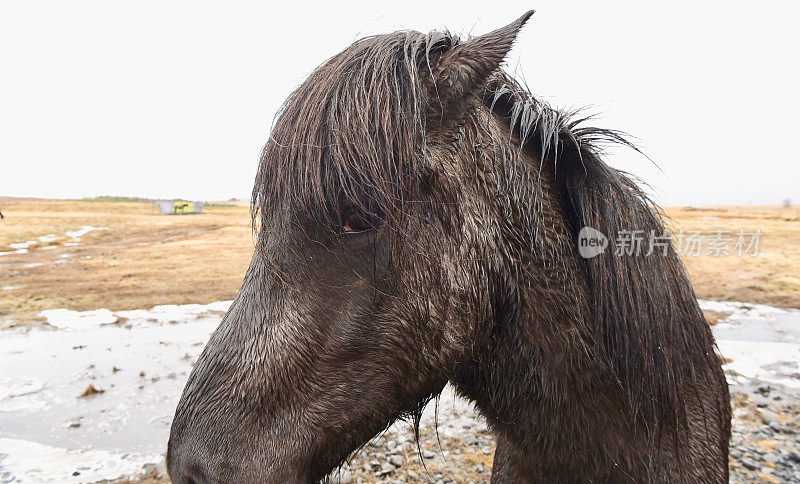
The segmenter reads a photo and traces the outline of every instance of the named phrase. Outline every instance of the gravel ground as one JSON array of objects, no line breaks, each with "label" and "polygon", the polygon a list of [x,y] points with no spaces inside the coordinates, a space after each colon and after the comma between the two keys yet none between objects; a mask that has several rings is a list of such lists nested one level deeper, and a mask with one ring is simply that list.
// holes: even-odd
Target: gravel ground
[{"label": "gravel ground", "polygon": [[[494,441],[483,420],[464,402],[456,401],[450,409],[445,396],[439,410],[439,425],[438,440],[432,424],[432,412],[426,412],[420,438],[421,456],[406,424],[396,425],[383,436],[371,442],[340,473],[341,483],[489,483],[494,449]],[[800,408],[797,391],[778,386],[754,383],[737,389],[732,400],[734,407],[733,431],[730,455],[731,483],[766,482],[800,482]]]},{"label": "gravel ground", "polygon": [[736,391],[733,398],[734,410],[733,429],[730,456],[731,482],[800,482],[800,409],[797,390],[790,390],[780,386],[754,383]]},{"label": "gravel ground", "polygon": [[[421,429],[419,454],[408,423],[398,423],[366,446],[330,481],[334,483],[489,483],[494,451],[494,441],[483,419],[465,402],[452,399],[452,394],[447,390],[440,402],[438,436],[433,425],[433,405],[426,411]],[[800,403],[798,391],[777,385],[754,382],[736,389],[732,401],[734,408],[733,430],[730,454],[731,483],[773,483],[800,482]],[[150,478],[143,482],[165,482],[164,467],[151,468]]]}]

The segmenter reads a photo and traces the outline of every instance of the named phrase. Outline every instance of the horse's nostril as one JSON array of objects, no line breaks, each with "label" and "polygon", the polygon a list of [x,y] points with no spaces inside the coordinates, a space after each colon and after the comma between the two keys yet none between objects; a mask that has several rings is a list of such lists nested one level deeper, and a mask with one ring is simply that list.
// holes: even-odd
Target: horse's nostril
[{"label": "horse's nostril", "polygon": [[209,478],[202,465],[201,465],[196,462],[190,462],[183,465],[177,465],[169,472],[173,483],[178,484],[209,484],[216,481],[213,479]]},{"label": "horse's nostril", "polygon": [[202,466],[196,463],[192,463],[186,467],[186,473],[185,471],[186,480],[186,484],[207,484],[211,482],[207,477],[205,472],[203,471]]}]

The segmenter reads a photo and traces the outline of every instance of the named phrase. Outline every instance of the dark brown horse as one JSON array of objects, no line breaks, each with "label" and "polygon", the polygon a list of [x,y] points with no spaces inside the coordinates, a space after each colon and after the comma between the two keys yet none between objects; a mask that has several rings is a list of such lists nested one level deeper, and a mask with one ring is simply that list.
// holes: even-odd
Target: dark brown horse
[{"label": "dark brown horse", "polygon": [[[726,482],[730,415],[729,395],[712,336],[674,249],[625,251],[616,233],[664,234],[659,213],[630,178],[602,162],[599,147],[604,142],[626,142],[618,133],[582,126],[579,121],[540,102],[499,68],[530,12],[511,25],[465,42],[447,33],[398,32],[361,39],[320,66],[286,101],[261,158],[253,195],[257,247],[240,292],[194,368],[177,409],[168,446],[168,467],[174,482],[311,482],[322,478],[395,419],[414,416],[449,382],[484,413],[497,440],[492,482]],[[577,240],[583,226],[595,229],[610,237],[607,249],[592,258],[581,257]]]}]

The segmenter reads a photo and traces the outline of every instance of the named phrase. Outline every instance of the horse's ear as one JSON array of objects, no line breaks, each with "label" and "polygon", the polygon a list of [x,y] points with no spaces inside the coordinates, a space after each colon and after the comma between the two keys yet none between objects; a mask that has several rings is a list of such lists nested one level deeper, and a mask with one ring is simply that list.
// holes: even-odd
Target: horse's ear
[{"label": "horse's ear", "polygon": [[484,35],[470,39],[442,53],[431,61],[432,66],[433,82],[429,87],[430,99],[429,106],[434,111],[444,116],[471,94],[483,87],[490,76],[498,69],[511,48],[520,30],[535,11],[530,10],[510,24]]}]

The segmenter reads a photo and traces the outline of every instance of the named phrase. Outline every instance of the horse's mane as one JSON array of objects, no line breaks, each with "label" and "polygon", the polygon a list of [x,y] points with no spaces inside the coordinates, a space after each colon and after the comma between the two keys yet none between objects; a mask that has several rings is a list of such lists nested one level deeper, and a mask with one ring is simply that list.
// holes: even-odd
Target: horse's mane
[{"label": "horse's mane", "polygon": [[[621,230],[640,230],[663,235],[664,229],[659,212],[629,175],[608,166],[601,158],[605,143],[630,144],[620,132],[584,126],[585,119],[573,112],[559,111],[536,99],[524,86],[500,70],[491,77],[479,101],[509,124],[526,149],[531,149],[543,163],[552,163],[563,195],[563,206],[576,235],[582,226],[590,226],[609,236],[610,245],[604,254],[583,261],[591,292],[592,329],[604,358],[627,398],[635,418],[648,415],[665,424],[679,427],[685,416],[681,395],[698,383],[687,379],[692,367],[718,364],[715,355],[705,353],[712,339],[680,261],[671,247],[666,255],[615,257],[615,236]],[[432,63],[436,55],[458,44],[459,38],[447,32],[422,33],[405,31],[361,39],[320,66],[286,101],[275,120],[269,140],[262,153],[252,198],[253,223],[272,224],[286,221],[285,210],[306,210],[305,215],[323,225],[335,226],[343,202],[391,218],[411,194],[425,163],[427,83],[433,74]],[[531,191],[510,186],[511,196],[524,197]]]},{"label": "horse's mane", "polygon": [[[506,119],[523,144],[534,150],[542,161],[553,164],[558,184],[564,192],[562,201],[577,241],[577,234],[584,226],[597,229],[609,238],[609,247],[597,257],[583,259],[590,288],[593,330],[611,370],[629,400],[634,420],[645,422],[652,419],[641,419],[645,414],[679,431],[685,428],[686,408],[680,396],[710,382],[696,379],[693,368],[712,368],[719,365],[716,354],[707,352],[706,348],[713,346],[711,332],[700,309],[684,268],[670,242],[664,253],[658,248],[650,255],[618,255],[618,235],[636,230],[645,236],[644,252],[653,242],[650,237],[668,237],[663,221],[663,213],[630,175],[607,165],[603,160],[603,148],[610,144],[623,145],[639,151],[623,132],[584,125],[587,117],[576,116],[580,111],[566,112],[555,109],[537,100],[524,86],[501,71],[490,82],[484,101],[495,113]],[[713,411],[708,415],[726,415],[724,411]],[[721,399],[716,403],[721,410],[726,403]],[[721,428],[729,427],[729,421],[724,421]]]}]

